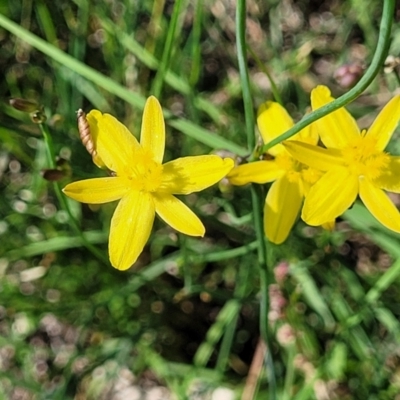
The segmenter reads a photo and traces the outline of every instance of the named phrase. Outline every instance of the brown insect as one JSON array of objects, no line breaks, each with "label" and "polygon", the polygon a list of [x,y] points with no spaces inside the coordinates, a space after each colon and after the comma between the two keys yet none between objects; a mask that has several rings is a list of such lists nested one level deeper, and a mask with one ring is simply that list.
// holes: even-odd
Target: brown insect
[{"label": "brown insect", "polygon": [[104,163],[97,153],[93,139],[90,132],[90,127],[86,117],[86,113],[80,108],[77,112],[78,127],[80,138],[83,144],[88,152],[92,157],[93,162],[100,168],[107,169]]},{"label": "brown insect", "polygon": [[77,112],[78,129],[79,131],[80,138],[82,142],[86,149],[92,157],[93,158],[95,158],[97,154],[96,149],[95,151],[95,146],[90,133],[90,127],[88,122],[86,118],[86,113],[81,109],[80,108]]}]

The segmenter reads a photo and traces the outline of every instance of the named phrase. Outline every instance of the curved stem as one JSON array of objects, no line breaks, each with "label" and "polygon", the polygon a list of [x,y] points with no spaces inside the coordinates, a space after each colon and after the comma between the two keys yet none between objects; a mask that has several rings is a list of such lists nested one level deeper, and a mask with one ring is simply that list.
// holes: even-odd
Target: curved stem
[{"label": "curved stem", "polygon": [[[266,345],[266,363],[269,376],[269,384],[270,400],[276,400],[276,390],[274,366],[270,350],[271,348],[268,333],[268,314],[269,306],[268,287],[269,281],[268,277],[267,256],[264,233],[262,214],[262,197],[259,188],[252,184],[251,193],[254,223],[258,246],[258,261],[260,277],[261,296],[260,303],[260,331],[261,337]],[[246,13],[246,0],[238,0],[236,14],[236,40],[240,78],[243,95],[247,141],[249,149],[253,149],[255,145],[255,134],[254,130],[255,122],[247,65],[245,33]]]},{"label": "curved stem", "polygon": [[266,144],[259,149],[259,154],[264,153],[269,149],[279,143],[291,137],[310,124],[332,112],[346,105],[357,98],[371,83],[378,73],[386,57],[389,45],[394,11],[395,7],[395,0],[384,0],[382,16],[379,32],[379,37],[376,50],[370,65],[364,75],[354,87],[346,93],[332,102],[305,116],[296,124],[290,129],[283,134]]}]

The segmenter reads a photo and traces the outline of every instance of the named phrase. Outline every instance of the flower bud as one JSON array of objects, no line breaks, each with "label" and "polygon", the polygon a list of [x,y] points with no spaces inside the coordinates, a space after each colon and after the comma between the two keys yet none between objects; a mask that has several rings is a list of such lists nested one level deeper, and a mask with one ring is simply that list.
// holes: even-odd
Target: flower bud
[{"label": "flower bud", "polygon": [[41,172],[42,177],[46,180],[51,181],[58,181],[62,179],[66,176],[66,171],[58,169],[43,169]]},{"label": "flower bud", "polygon": [[30,116],[33,123],[40,124],[44,123],[47,119],[47,118],[44,112],[43,106],[40,106],[40,109],[36,110],[36,111],[31,113]]},{"label": "flower bud", "polygon": [[9,100],[9,104],[15,109],[23,112],[30,113],[37,111],[39,108],[39,106],[37,102],[20,98],[13,98]]}]

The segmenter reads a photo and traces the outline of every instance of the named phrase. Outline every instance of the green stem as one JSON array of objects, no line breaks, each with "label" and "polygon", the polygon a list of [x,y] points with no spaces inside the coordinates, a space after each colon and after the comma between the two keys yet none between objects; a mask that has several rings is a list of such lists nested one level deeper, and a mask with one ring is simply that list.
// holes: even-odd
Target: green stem
[{"label": "green stem", "polygon": [[[268,311],[269,307],[268,288],[268,277],[267,256],[264,235],[262,212],[262,198],[259,189],[253,184],[251,188],[251,193],[253,213],[255,230],[258,244],[258,260],[260,276],[261,295],[260,306],[260,334],[267,347],[266,361],[270,384],[269,386],[270,400],[276,400],[276,388],[274,366],[271,354],[271,348],[268,333]],[[239,69],[243,98],[248,148],[253,149],[255,145],[255,134],[254,130],[255,122],[247,65],[246,45],[245,36],[246,6],[246,0],[238,0],[236,14],[236,39]]]},{"label": "green stem", "polygon": [[279,92],[279,90],[272,76],[265,65],[261,62],[260,58],[257,55],[252,49],[252,48],[248,46],[248,50],[254,59],[258,67],[267,77],[269,81],[271,86],[271,90],[275,101],[282,105],[283,105],[283,102]]},{"label": "green stem", "polygon": [[[100,260],[105,264],[109,264],[109,262],[105,256],[94,246],[87,240],[80,228],[78,223],[74,217],[67,202],[64,194],[63,194],[58,182],[54,182],[54,191],[61,207],[67,212],[69,219],[70,225],[75,232],[81,239],[84,245],[94,256]],[[51,134],[46,124],[40,123],[38,124],[44,138],[46,149],[47,160],[50,168],[56,168],[55,155],[53,143]]]},{"label": "green stem", "polygon": [[198,82],[200,75],[201,53],[202,46],[200,45],[201,39],[202,29],[203,15],[205,7],[204,8],[203,0],[198,0],[197,3],[194,18],[192,35],[191,58],[191,70],[189,78],[189,83],[191,88],[195,88]]},{"label": "green stem", "polygon": [[296,124],[290,129],[283,134],[261,147],[258,151],[261,154],[266,152],[272,147],[296,134],[310,124],[332,112],[346,105],[357,98],[372,82],[378,73],[386,57],[390,42],[391,29],[392,25],[395,6],[395,0],[384,0],[382,16],[380,26],[378,44],[370,66],[357,84],[349,91],[332,102],[305,116]]},{"label": "green stem", "polygon": [[164,49],[159,67],[155,77],[153,81],[151,92],[155,97],[159,98],[161,93],[166,74],[168,70],[172,52],[175,43],[176,31],[182,3],[182,0],[177,0],[174,5],[173,11],[167,34],[166,41],[165,39]]}]

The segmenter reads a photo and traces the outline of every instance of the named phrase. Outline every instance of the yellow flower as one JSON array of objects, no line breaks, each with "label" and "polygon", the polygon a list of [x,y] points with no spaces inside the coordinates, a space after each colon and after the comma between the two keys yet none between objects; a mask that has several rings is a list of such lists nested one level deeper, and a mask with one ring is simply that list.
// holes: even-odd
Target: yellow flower
[{"label": "yellow flower", "polygon": [[[228,174],[228,178],[233,185],[243,185],[249,183],[261,183],[274,182],[269,190],[265,200],[264,213],[264,229],[266,237],[273,243],[279,244],[285,241],[298,216],[303,200],[310,187],[320,176],[320,172],[300,163],[289,154],[282,145],[278,144],[269,150],[274,159],[258,161],[236,167]],[[277,103],[269,101],[259,107],[257,122],[263,141],[267,143],[286,131],[293,126],[293,121],[285,109]],[[293,138],[305,143],[317,144],[318,138],[311,126],[296,134]]]},{"label": "yellow flower", "polygon": [[140,144],[126,127],[109,114],[103,114],[96,110],[91,111],[87,117],[95,149],[102,162],[113,172],[113,176],[79,181],[67,185],[63,190],[66,195],[80,202],[97,204],[120,200],[111,221],[109,243],[110,262],[116,269],[125,270],[135,263],[149,238],[156,212],[167,223],[176,230],[191,236],[204,236],[205,229],[199,218],[183,203],[173,195],[187,194],[202,190],[212,185],[225,176],[233,166],[233,160],[211,155],[186,157],[162,164],[165,144],[165,125],[160,104],[154,96],[147,99],[144,111],[141,132]]},{"label": "yellow flower", "polygon": [[[285,147],[298,161],[326,172],[310,190],[305,201],[301,217],[310,225],[319,225],[327,221],[333,220],[347,210],[354,202],[358,194],[369,210],[383,225],[392,230],[400,233],[400,213],[383,190],[400,193],[400,157],[395,157],[383,152],[399,121],[400,115],[400,96],[395,96],[381,111],[368,131],[364,130],[360,131],[353,117],[343,108],[339,109],[316,122],[322,142],[328,148],[323,148],[293,141],[285,143]],[[319,86],[312,91],[311,100],[313,109],[317,109],[333,100],[327,87]]]}]

